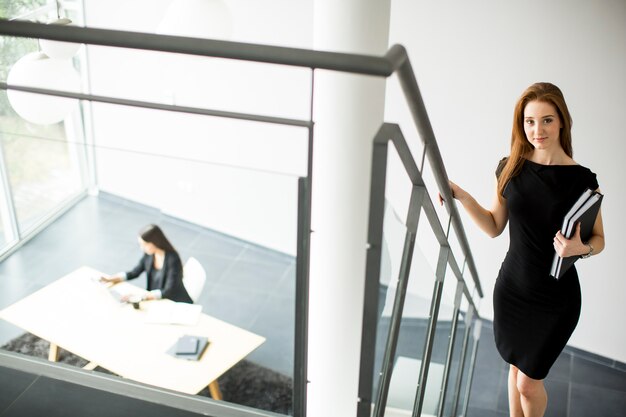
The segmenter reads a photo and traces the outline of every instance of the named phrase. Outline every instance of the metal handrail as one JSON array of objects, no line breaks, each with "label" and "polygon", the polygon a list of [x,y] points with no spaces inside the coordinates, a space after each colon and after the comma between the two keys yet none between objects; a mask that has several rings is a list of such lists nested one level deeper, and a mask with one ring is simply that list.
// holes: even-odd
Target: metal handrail
[{"label": "metal handrail", "polygon": [[82,369],[62,363],[52,362],[42,358],[33,357],[4,350],[0,350],[0,367],[12,369],[38,377],[43,377],[92,388],[95,396],[106,395],[110,398],[110,394],[118,395],[132,398],[150,404],[163,405],[171,409],[177,410],[186,415],[232,417],[284,417],[284,415],[268,411],[234,405],[224,401],[206,400],[193,395],[181,393],[133,381],[129,379],[123,379],[100,372],[86,372]]},{"label": "metal handrail", "polygon": [[[358,74],[388,77],[396,73],[423,144],[440,191],[443,197],[466,262],[479,296],[483,298],[483,292],[470,248],[461,220],[448,185],[448,178],[429,118],[407,53],[402,45],[393,45],[383,57],[377,56],[322,51],[235,42],[104,29],[51,25],[37,23],[0,19],[0,35],[23,37],[32,37],[69,42],[147,50],[232,59],[337,71]],[[11,85],[2,85],[3,88],[11,89]],[[89,95],[83,95],[88,99]]]},{"label": "metal handrail", "polygon": [[240,60],[331,70],[381,76],[390,76],[395,69],[391,60],[385,57],[309,50],[305,49],[216,40],[126,31],[54,25],[20,21],[9,21],[0,19],[0,34],[11,36],[38,38],[96,45],[137,49]]}]

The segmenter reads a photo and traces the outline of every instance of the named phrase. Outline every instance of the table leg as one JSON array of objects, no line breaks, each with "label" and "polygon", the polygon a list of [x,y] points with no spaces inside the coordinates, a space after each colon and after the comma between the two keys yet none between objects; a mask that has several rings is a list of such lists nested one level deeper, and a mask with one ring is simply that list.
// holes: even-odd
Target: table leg
[{"label": "table leg", "polygon": [[58,359],[59,352],[58,347],[58,345],[51,343],[50,343],[48,360],[54,362],[56,362]]},{"label": "table leg", "polygon": [[83,367],[84,370],[94,370],[98,365],[94,362],[90,362],[84,366]]},{"label": "table leg", "polygon": [[[59,350],[58,345],[52,343],[50,344],[48,360],[53,362],[57,362],[59,354]],[[88,364],[83,367],[83,369],[87,370],[91,370],[95,369],[98,365],[97,364],[93,362],[89,362]],[[219,386],[218,389],[219,391]]]},{"label": "table leg", "polygon": [[222,400],[222,394],[217,380],[212,381],[208,386],[211,397],[215,400]]}]

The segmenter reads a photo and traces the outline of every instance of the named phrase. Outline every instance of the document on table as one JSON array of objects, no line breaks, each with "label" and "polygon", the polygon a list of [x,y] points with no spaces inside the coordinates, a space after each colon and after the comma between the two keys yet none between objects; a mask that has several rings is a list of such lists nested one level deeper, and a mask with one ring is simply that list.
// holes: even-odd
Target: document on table
[{"label": "document on table", "polygon": [[169,324],[192,325],[197,324],[202,311],[202,305],[177,302],[157,302],[150,306],[147,312],[146,323],[159,324]]}]

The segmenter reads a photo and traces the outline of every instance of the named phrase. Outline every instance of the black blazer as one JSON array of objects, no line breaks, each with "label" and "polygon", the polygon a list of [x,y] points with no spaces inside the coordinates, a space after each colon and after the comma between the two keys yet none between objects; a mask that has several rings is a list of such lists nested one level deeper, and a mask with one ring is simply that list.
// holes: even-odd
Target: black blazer
[{"label": "black blazer", "polygon": [[[183,268],[181,260],[177,252],[167,251],[161,271],[154,269],[154,255],[150,255],[144,254],[136,267],[125,273],[128,280],[138,277],[141,273],[145,271],[147,275],[147,290],[161,289],[162,297],[178,302],[193,303],[183,284]],[[162,272],[162,280],[158,280],[160,274]]]}]

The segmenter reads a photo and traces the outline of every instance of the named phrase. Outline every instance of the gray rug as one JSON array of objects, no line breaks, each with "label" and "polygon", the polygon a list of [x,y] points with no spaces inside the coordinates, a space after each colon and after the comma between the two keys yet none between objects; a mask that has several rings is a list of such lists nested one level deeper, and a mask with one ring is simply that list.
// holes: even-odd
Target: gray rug
[{"label": "gray rug", "polygon": [[[292,415],[292,379],[248,361],[243,360],[218,379],[219,384],[225,401],[264,410],[285,414]],[[10,351],[36,357],[48,358],[49,343],[29,333],[25,333],[9,342],[0,348]],[[86,365],[88,361],[65,350],[59,349],[59,362],[79,367]],[[197,395],[210,397],[208,388],[202,391]],[[95,371],[112,374],[105,369],[97,367]]]}]

